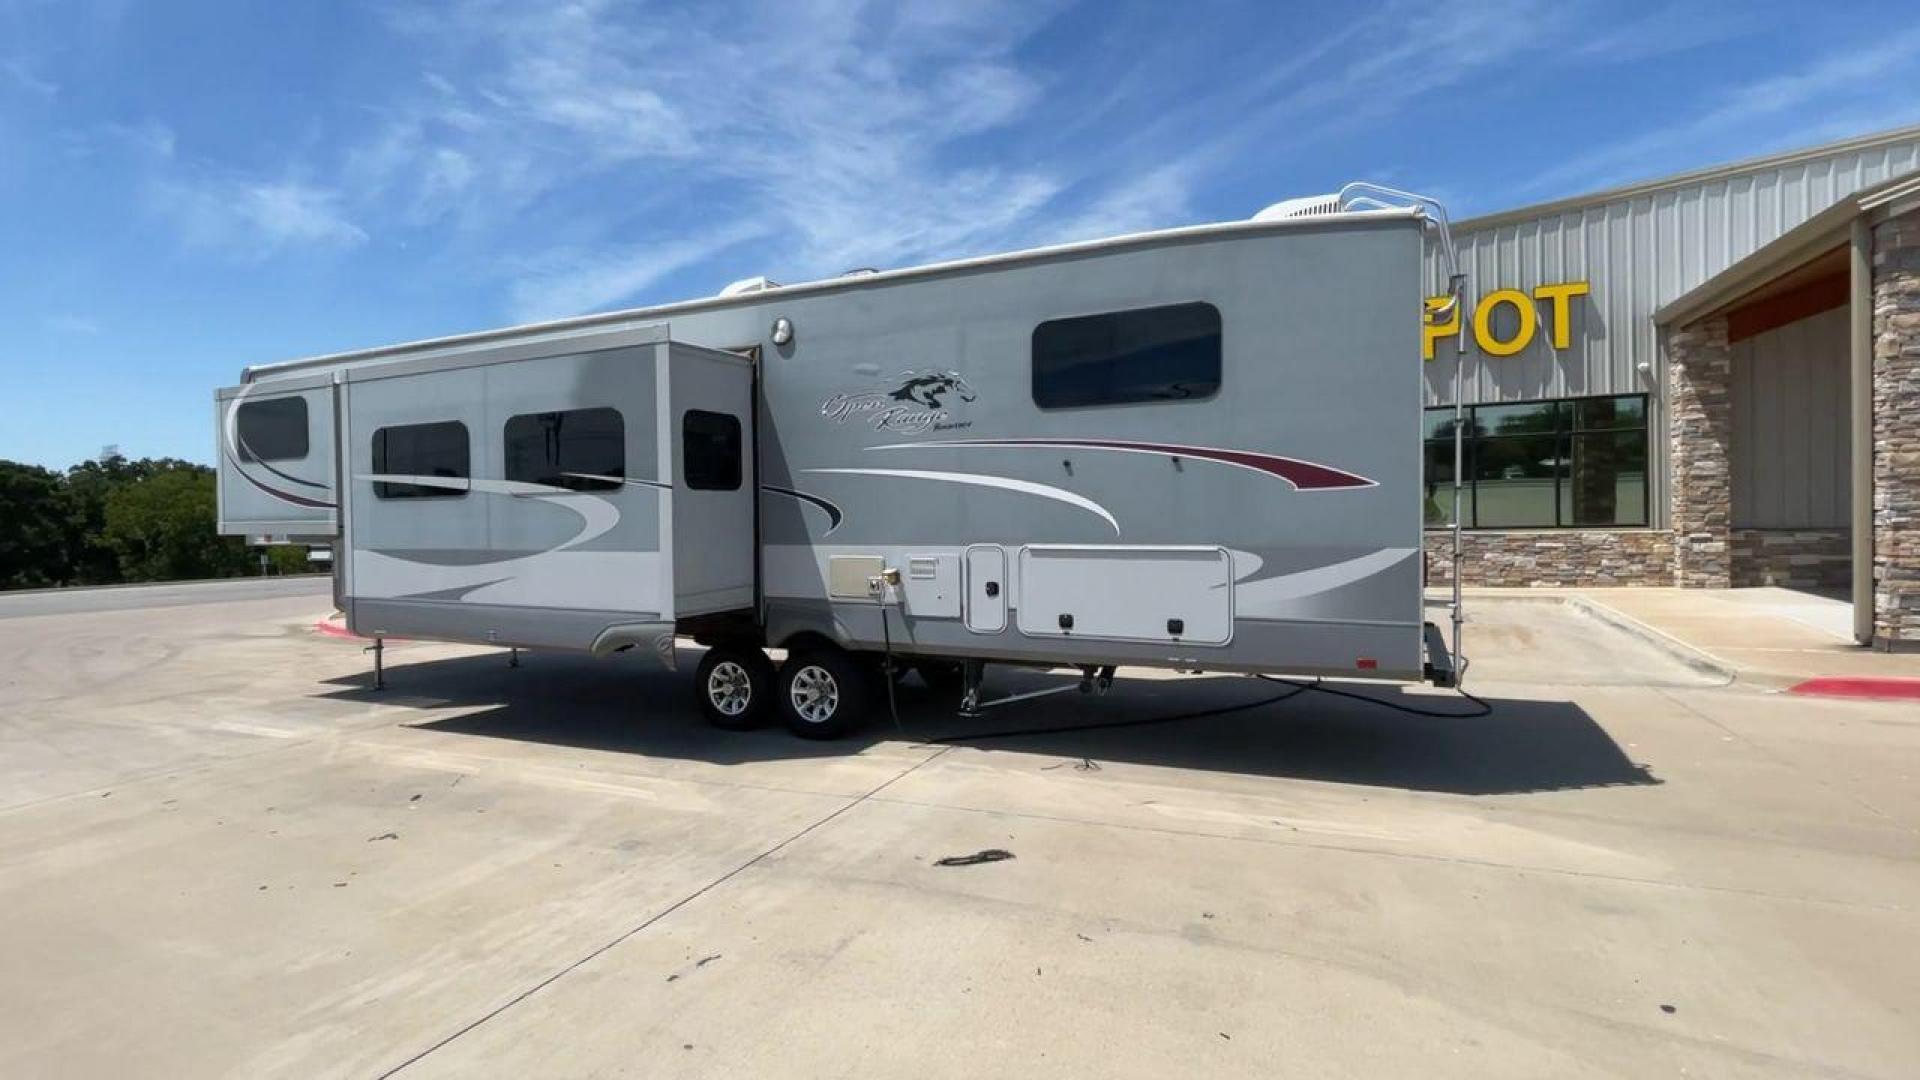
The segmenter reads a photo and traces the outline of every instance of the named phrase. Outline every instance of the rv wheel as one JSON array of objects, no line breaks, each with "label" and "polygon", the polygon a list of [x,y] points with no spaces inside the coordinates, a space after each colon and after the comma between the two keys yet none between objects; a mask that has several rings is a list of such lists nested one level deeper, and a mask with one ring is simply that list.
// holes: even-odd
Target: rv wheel
[{"label": "rv wheel", "polygon": [[711,725],[728,730],[745,730],[757,726],[765,715],[773,690],[776,675],[771,661],[759,649],[748,647],[737,648],[723,645],[708,649],[696,671],[696,684],[703,713]]},{"label": "rv wheel", "polygon": [[803,652],[790,657],[780,669],[778,700],[781,712],[789,729],[799,736],[814,739],[834,739],[850,733],[864,721],[868,702],[869,674],[868,669],[842,650],[834,649]]}]

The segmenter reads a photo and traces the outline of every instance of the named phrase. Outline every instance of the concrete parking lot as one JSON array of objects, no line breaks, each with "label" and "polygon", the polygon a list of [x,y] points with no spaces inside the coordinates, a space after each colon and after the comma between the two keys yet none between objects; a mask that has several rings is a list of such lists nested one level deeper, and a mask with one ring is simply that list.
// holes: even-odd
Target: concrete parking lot
[{"label": "concrete parking lot", "polygon": [[[390,689],[371,692],[360,645],[312,632],[328,608],[323,582],[0,598],[0,1075],[1184,1076],[1915,1076],[1920,1064],[1920,722],[1912,705],[1812,701],[1729,686],[1617,628],[1556,604],[1482,604],[1473,628],[1483,719],[1424,718],[1318,693],[1183,723],[937,745],[931,737],[1169,715],[1276,698],[1290,688],[1235,677],[1122,678],[1109,698],[1055,697],[964,723],[908,684],[901,720],[832,746],[705,728],[685,680],[639,659],[593,662],[413,643],[390,650]],[[1372,689],[1379,697],[1440,711],[1466,705],[1446,694]],[[954,868],[936,861],[991,848],[1013,859]],[[1000,690],[1046,685],[1051,676],[1001,675]]]}]

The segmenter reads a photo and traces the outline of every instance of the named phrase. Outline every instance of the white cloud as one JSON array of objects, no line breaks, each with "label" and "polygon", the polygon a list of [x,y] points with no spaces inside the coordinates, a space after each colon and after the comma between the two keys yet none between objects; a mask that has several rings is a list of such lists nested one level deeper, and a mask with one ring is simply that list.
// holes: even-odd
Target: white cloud
[{"label": "white cloud", "polygon": [[[1490,78],[1568,28],[1569,16],[1539,0],[1502,0],[1467,7],[1439,9],[1418,3],[1388,3],[1369,15],[1356,15],[1285,54],[1234,77],[1218,77],[1208,68],[1204,84],[1163,87],[1149,83],[1131,88],[1131,97],[1158,97],[1168,104],[1150,111],[1155,121],[1126,131],[1088,165],[1088,202],[1040,232],[1047,239],[1073,239],[1191,222],[1193,193],[1200,186],[1253,162],[1311,173],[1314,145],[1360,132],[1368,122],[1397,112],[1414,111],[1441,116],[1451,88],[1475,78]],[[1081,123],[1108,126],[1123,102],[1111,98]],[[1370,167],[1365,175],[1322,176],[1323,191],[1351,179],[1384,179],[1381,167]],[[1276,189],[1244,210],[1249,216],[1267,202],[1309,191]],[[1422,173],[1407,180],[1415,188],[1431,187],[1433,178]]]},{"label": "white cloud", "polygon": [[247,259],[263,258],[289,248],[320,249],[354,247],[367,241],[367,234],[345,216],[339,192],[293,180],[257,181],[217,178],[191,183],[169,180],[156,183],[150,193],[156,208],[175,220],[189,244],[220,249]]},{"label": "white cloud", "polygon": [[1121,235],[1187,223],[1191,213],[1189,202],[1193,179],[1192,170],[1187,163],[1175,163],[1145,173],[1101,194],[1079,212],[1043,229],[1037,238],[1038,243],[1062,243]]},{"label": "white cloud", "polygon": [[0,72],[4,73],[15,86],[33,96],[46,100],[51,100],[59,95],[60,89],[58,84],[37,75],[23,60],[12,58],[0,62]]},{"label": "white cloud", "polygon": [[102,327],[94,320],[88,317],[69,312],[49,314],[44,321],[47,328],[58,333],[79,336],[96,336],[102,332]]},{"label": "white cloud", "polygon": [[[1427,116],[1437,143],[1466,93],[1499,93],[1508,72],[1555,65],[1609,65],[1645,56],[1649,36],[1678,49],[1718,39],[1675,6],[1622,23],[1606,7],[1500,0],[1454,8],[1387,0],[1369,13],[1315,24],[1281,49],[1242,48],[1234,28],[1267,21],[1219,12],[1189,19],[1152,6],[1116,11],[1083,36],[1118,22],[1116,53],[1087,40],[1036,39],[1066,0],[952,3],[868,0],[727,0],[658,10],[595,0],[528,6],[497,0],[453,0],[383,9],[420,67],[402,78],[365,87],[352,129],[304,142],[284,165],[243,173],[179,153],[166,127],[130,128],[121,138],[146,146],[156,199],[190,242],[251,258],[295,250],[347,250],[367,243],[369,231],[424,230],[459,259],[444,262],[498,289],[507,316],[540,319],[634,301],[676,275],[712,273],[712,284],[756,272],[787,280],[1189,223],[1209,186],[1262,187],[1256,169],[1284,176],[1244,208],[1355,177],[1316,165],[1320,147],[1348,142],[1390,116]],[[1700,128],[1785,112],[1912,57],[1915,50],[1894,38],[1844,67],[1757,80],[1712,116],[1571,161],[1566,170],[1602,170],[1679,145]],[[1421,188],[1436,183],[1416,138],[1359,171]]]},{"label": "white cloud", "polygon": [[510,315],[517,321],[533,322],[568,316],[604,308],[631,297],[674,272],[768,233],[768,226],[747,221],[665,244],[650,244],[619,251],[550,251],[524,268],[511,287]]},{"label": "white cloud", "polygon": [[176,137],[172,129],[166,125],[153,121],[146,121],[138,124],[126,124],[110,123],[104,128],[109,135],[122,141],[139,152],[160,159],[169,159],[173,157],[176,149]]},{"label": "white cloud", "polygon": [[[1920,30],[1910,30],[1871,42],[1842,47],[1786,74],[1772,75],[1728,88],[1714,105],[1667,126],[1654,128],[1574,156],[1532,178],[1518,190],[1536,192],[1600,188],[1665,165],[1665,157],[1715,138],[1745,132],[1759,122],[1789,115],[1810,114],[1809,127],[1831,115],[1842,102],[1863,97],[1876,102],[1899,86],[1887,86],[1887,79],[1907,73],[1906,87],[1912,88],[1911,73],[1920,62]],[[1817,137],[1796,129],[1794,143],[1812,142]]]},{"label": "white cloud", "polygon": [[1292,133],[1296,138],[1352,130],[1363,121],[1403,109],[1418,108],[1443,123],[1450,101],[1441,91],[1479,75],[1497,75],[1516,59],[1544,55],[1551,40],[1566,30],[1567,14],[1539,0],[1499,0],[1453,7],[1422,4],[1393,4],[1355,26],[1362,33],[1341,43],[1346,46],[1326,57],[1331,63],[1300,72],[1291,89],[1274,96],[1264,110],[1268,118],[1287,117],[1303,125]]},{"label": "white cloud", "polygon": [[1606,18],[1601,26],[1571,51],[1574,56],[1608,62],[1624,63],[1671,55],[1754,35],[1762,26],[1741,8],[1688,0],[1625,19]]},{"label": "white cloud", "polygon": [[[1202,62],[1176,87],[1151,63],[1126,65],[1123,85],[1060,87],[1072,104],[1054,99],[1024,47],[1055,13],[1056,3],[753,2],[633,16],[600,0],[576,0],[537,10],[469,0],[449,9],[402,9],[392,24],[421,43],[429,61],[412,90],[381,107],[382,127],[350,154],[345,185],[359,203],[382,202],[413,224],[451,218],[471,233],[498,232],[527,221],[554,221],[546,253],[505,261],[509,315],[546,317],[631,301],[670,275],[715,259],[722,251],[759,252],[757,261],[716,274],[716,280],[761,271],[786,280],[1188,223],[1196,187],[1279,129],[1292,147],[1399,108],[1533,48],[1558,17],[1542,0],[1508,0],[1459,12],[1400,2],[1315,38],[1315,44],[1227,79]],[[984,134],[1045,128],[1031,156],[979,141]],[[609,210],[601,194],[610,187],[629,193]]]},{"label": "white cloud", "polygon": [[[472,229],[488,229],[585,184],[631,191],[617,211],[598,210],[606,242],[561,235],[537,266],[573,265],[563,274],[547,269],[508,287],[513,313],[564,314],[569,303],[597,306],[629,298],[656,280],[741,241],[729,219],[752,218],[751,233],[769,236],[776,265],[754,268],[795,278],[1000,246],[1062,189],[1063,183],[1050,169],[969,160],[954,151],[957,141],[1020,121],[1037,100],[1038,86],[1008,55],[1047,15],[1047,6],[998,2],[963,6],[864,3],[852,0],[659,14],[638,21],[588,0],[530,12],[477,1],[442,12],[404,11],[395,25],[446,50],[410,97],[388,107],[381,131],[349,156],[350,188],[397,201],[414,222],[450,216]],[[595,213],[583,208],[558,231],[579,230]]]}]

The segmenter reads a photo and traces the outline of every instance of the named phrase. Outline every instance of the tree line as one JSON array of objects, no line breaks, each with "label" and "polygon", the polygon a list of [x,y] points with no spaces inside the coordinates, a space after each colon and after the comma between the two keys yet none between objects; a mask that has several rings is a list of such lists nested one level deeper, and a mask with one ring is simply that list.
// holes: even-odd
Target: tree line
[{"label": "tree line", "polygon": [[[256,575],[261,572],[259,556],[240,539],[216,534],[215,472],[207,466],[172,458],[130,460],[109,449],[98,457],[62,471],[0,459],[0,589],[128,583]],[[308,568],[304,547],[266,547],[273,573],[305,572]]]}]

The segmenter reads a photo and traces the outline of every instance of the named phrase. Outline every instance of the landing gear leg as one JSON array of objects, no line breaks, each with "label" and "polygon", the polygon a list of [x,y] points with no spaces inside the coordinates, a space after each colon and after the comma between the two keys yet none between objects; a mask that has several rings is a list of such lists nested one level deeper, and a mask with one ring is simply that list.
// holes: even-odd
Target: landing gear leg
[{"label": "landing gear leg", "polygon": [[959,713],[962,717],[972,718],[980,715],[979,702],[985,666],[984,661],[973,659],[962,660],[961,701]]},{"label": "landing gear leg", "polygon": [[374,644],[365,650],[371,652],[374,658],[374,673],[373,690],[385,690],[383,659],[384,649],[384,637],[374,637]]},{"label": "landing gear leg", "polygon": [[510,647],[509,668],[517,668],[520,666],[519,651],[517,647]]}]

